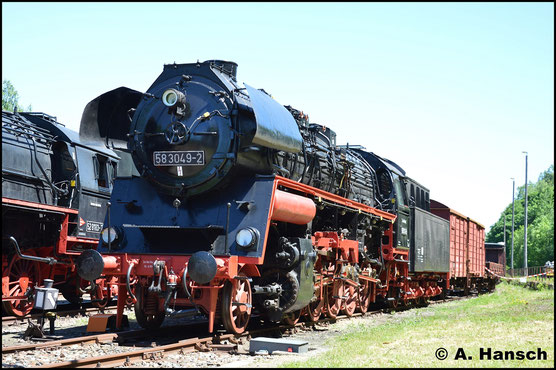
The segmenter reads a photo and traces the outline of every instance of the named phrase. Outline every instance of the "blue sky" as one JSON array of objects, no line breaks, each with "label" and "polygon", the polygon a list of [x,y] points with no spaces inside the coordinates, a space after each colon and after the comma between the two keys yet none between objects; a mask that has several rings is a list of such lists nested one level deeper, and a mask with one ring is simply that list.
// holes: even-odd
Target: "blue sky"
[{"label": "blue sky", "polygon": [[431,197],[482,223],[488,230],[511,200],[512,186],[511,177],[516,178],[516,188],[525,182],[525,151],[529,152],[528,180],[533,181],[554,162],[554,3],[2,3],[2,78],[10,80],[20,94],[20,104],[55,116],[68,127],[78,130],[83,109],[88,102],[104,92],[124,85],[144,92],[161,72],[164,64],[223,59],[238,62],[238,80],[271,93],[279,103],[293,106],[309,114],[311,121],[326,125],[337,132],[339,143],[358,144],[401,165],[409,176],[431,189]]}]

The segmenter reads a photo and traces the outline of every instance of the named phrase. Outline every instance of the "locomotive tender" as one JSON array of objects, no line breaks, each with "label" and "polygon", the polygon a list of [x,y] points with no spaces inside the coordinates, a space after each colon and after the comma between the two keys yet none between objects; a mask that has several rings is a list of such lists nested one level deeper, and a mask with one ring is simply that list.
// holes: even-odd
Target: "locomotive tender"
[{"label": "locomotive tender", "polygon": [[78,277],[73,261],[82,251],[97,246],[113,182],[118,156],[101,142],[85,142],[79,139],[78,133],[66,128],[53,117],[43,113],[22,113],[2,111],[2,298],[3,308],[8,314],[22,316],[30,312],[34,302],[34,288],[41,285],[44,279],[52,279],[67,300],[74,303],[79,301],[84,289],[88,289],[94,299],[107,301],[101,285],[90,285]]},{"label": "locomotive tender", "polygon": [[100,138],[121,157],[118,173],[98,250],[82,254],[77,263],[78,272],[84,279],[93,280],[102,275],[119,286],[117,327],[121,327],[124,304],[128,295],[134,300],[137,321],[145,328],[159,327],[166,316],[208,315],[210,332],[221,322],[229,332],[242,333],[254,312],[272,321],[284,320],[294,323],[302,314],[314,322],[323,314],[335,318],[341,311],[351,316],[356,310],[365,312],[371,302],[381,300],[391,306],[416,302],[421,304],[449,289],[449,222],[431,213],[428,189],[408,177],[399,165],[359,147],[336,145],[336,133],[325,126],[310,122],[306,114],[289,106],[282,106],[263,90],[239,85],[236,78],[237,63],[211,60],[201,63],[165,65],[162,73],[145,93],[122,87],[108,92],[91,101],[84,110],[80,131],[81,136]]}]

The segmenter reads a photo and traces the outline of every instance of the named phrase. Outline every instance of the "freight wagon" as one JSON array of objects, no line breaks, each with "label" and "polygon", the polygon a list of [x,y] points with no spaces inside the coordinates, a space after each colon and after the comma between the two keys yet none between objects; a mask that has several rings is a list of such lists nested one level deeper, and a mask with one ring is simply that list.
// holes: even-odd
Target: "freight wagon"
[{"label": "freight wagon", "polygon": [[430,212],[448,221],[449,221],[450,259],[449,269],[450,275],[450,289],[454,292],[462,292],[467,295],[472,290],[481,291],[485,289],[491,290],[494,287],[490,287],[485,276],[485,227],[476,221],[435,200],[430,199]]}]

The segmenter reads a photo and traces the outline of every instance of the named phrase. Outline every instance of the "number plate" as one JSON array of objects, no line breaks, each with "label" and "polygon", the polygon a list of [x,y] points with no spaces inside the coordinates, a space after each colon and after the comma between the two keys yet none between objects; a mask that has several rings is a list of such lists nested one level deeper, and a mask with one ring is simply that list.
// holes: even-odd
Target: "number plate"
[{"label": "number plate", "polygon": [[199,165],[205,165],[205,155],[204,151],[155,151],[153,154],[153,162],[155,166],[166,166]]},{"label": "number plate", "polygon": [[86,230],[87,232],[100,233],[102,229],[103,224],[98,222],[88,221],[87,220],[86,226]]}]

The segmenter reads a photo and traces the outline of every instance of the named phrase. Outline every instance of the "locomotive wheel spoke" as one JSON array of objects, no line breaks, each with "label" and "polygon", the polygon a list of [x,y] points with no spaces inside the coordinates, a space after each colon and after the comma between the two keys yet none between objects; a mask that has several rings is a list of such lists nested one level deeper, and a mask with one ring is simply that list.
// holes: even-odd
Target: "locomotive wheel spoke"
[{"label": "locomotive wheel spoke", "polygon": [[368,281],[364,281],[360,287],[357,293],[357,311],[362,313],[366,313],[368,310],[370,304],[371,298],[371,287],[369,282]]},{"label": "locomotive wheel spoke", "polygon": [[306,308],[306,309],[305,313],[310,322],[314,322],[318,321],[322,313],[324,305],[324,302],[322,298],[320,293],[320,289],[316,290],[316,295],[317,299],[309,303],[309,304]]},{"label": "locomotive wheel spoke", "polygon": [[[11,261],[8,267],[7,275],[9,279],[7,291],[2,290],[3,296],[8,296],[8,297],[24,295],[28,289],[33,289],[40,280],[40,268],[37,262],[26,260],[21,260],[18,256],[14,256]],[[29,299],[3,301],[3,307],[6,312],[14,316],[25,316],[31,311],[34,305],[34,301],[30,295]],[[27,254],[34,255],[33,251],[28,251]]]},{"label": "locomotive wheel spoke", "polygon": [[336,318],[341,309],[342,303],[342,297],[344,293],[343,284],[342,280],[338,279],[327,285],[327,311],[326,313],[329,318]]},{"label": "locomotive wheel spoke", "polygon": [[390,287],[388,291],[387,300],[387,306],[390,308],[397,308],[400,300],[398,288],[396,287]]},{"label": "locomotive wheel spoke", "polygon": [[357,306],[358,295],[357,292],[357,288],[351,285],[343,284],[344,289],[343,290],[343,295],[347,297],[344,303],[342,311],[346,316],[351,317],[354,313]]},{"label": "locomotive wheel spoke", "polygon": [[226,282],[222,294],[222,300],[221,304],[222,310],[222,321],[227,331],[236,334],[240,334],[244,332],[250,319],[252,308],[252,296],[250,282],[246,279],[234,279],[234,280]]}]

